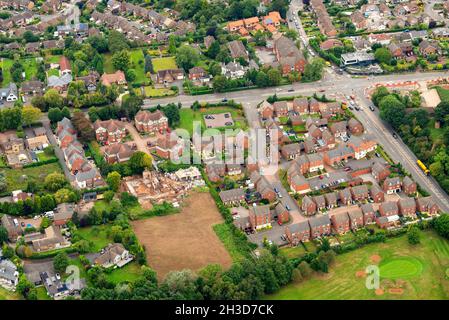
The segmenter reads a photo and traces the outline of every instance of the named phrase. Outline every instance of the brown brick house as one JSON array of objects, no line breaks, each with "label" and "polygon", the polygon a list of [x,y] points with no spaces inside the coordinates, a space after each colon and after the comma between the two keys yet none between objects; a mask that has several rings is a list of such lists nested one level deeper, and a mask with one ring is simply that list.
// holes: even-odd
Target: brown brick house
[{"label": "brown brick house", "polygon": [[301,207],[301,209],[305,215],[310,216],[315,214],[317,210],[317,206],[315,202],[307,195],[306,194],[302,200]]},{"label": "brown brick house", "polygon": [[324,194],[324,197],[326,201],[326,207],[327,209],[331,209],[337,207],[337,195],[335,192],[332,192]]},{"label": "brown brick house", "polygon": [[416,199],[417,208],[419,212],[423,213],[427,213],[431,215],[434,215],[439,213],[440,209],[438,205],[437,205],[432,196],[427,196],[429,197],[421,197]]},{"label": "brown brick house", "polygon": [[127,133],[126,129],[124,125],[121,121],[110,119],[112,120],[101,121],[99,120],[95,121],[94,126],[97,141],[104,144],[110,144],[119,143],[125,138]]},{"label": "brown brick house", "polygon": [[392,201],[388,201],[382,203],[379,208],[379,212],[381,215],[382,216],[389,216],[398,215],[399,211],[399,209],[397,203]]},{"label": "brown brick house", "polygon": [[384,165],[378,162],[377,162],[373,165],[372,170],[372,174],[374,178],[375,178],[377,182],[380,182],[387,178],[391,173],[387,166]]},{"label": "brown brick house", "polygon": [[331,234],[331,223],[330,219],[328,215],[320,215],[312,218],[308,220],[310,226],[311,234],[311,238],[314,239],[327,235]]},{"label": "brown brick house", "polygon": [[360,207],[361,210],[363,214],[363,221],[364,225],[375,223],[375,211],[372,204],[370,203],[366,203],[368,204],[362,204]]},{"label": "brown brick house", "polygon": [[276,205],[275,210],[275,215],[277,216],[277,220],[279,224],[283,224],[288,222],[289,220],[289,213],[285,206],[280,202]]},{"label": "brown brick house", "polygon": [[220,198],[225,205],[238,205],[243,202],[245,201],[245,195],[244,190],[240,188],[235,188],[237,189],[225,190],[220,192],[219,194]]},{"label": "brown brick house", "polygon": [[405,216],[416,217],[416,204],[415,199],[411,198],[403,198],[398,201],[398,205],[399,211],[402,216]]},{"label": "brown brick house", "polygon": [[339,234],[343,234],[349,231],[350,229],[350,220],[347,212],[341,212],[337,214],[335,214],[331,217],[332,227],[335,232]]},{"label": "brown brick house", "polygon": [[141,110],[136,114],[135,119],[135,125],[136,129],[140,132],[144,132],[154,134],[158,132],[161,133],[165,132],[168,128],[168,119],[159,109],[153,112]]},{"label": "brown brick house", "polygon": [[285,160],[292,160],[298,158],[296,157],[300,156],[301,150],[301,145],[298,143],[290,143],[292,144],[287,144],[281,147],[281,153]]},{"label": "brown brick house", "polygon": [[272,118],[274,115],[274,109],[273,105],[268,102],[265,99],[259,107],[259,112],[262,118],[266,119],[268,118]]},{"label": "brown brick house", "polygon": [[289,74],[293,71],[296,71],[300,73],[304,71],[305,66],[307,62],[303,55],[292,40],[284,36],[280,36],[274,43],[274,53],[281,67],[281,71],[284,76]]},{"label": "brown brick house", "polygon": [[356,186],[351,188],[351,192],[353,197],[353,200],[358,201],[362,201],[368,199],[369,195],[369,193],[367,185],[363,184],[362,185]]},{"label": "brown brick house", "polygon": [[326,201],[323,195],[316,195],[318,196],[313,196],[312,199],[315,202],[317,210],[320,211],[326,209]]},{"label": "brown brick house", "polygon": [[374,201],[376,203],[380,203],[384,202],[385,196],[384,192],[378,186],[374,184],[371,188],[370,191],[370,196]]},{"label": "brown brick house", "polygon": [[403,192],[410,196],[416,194],[417,190],[417,185],[409,176],[405,176],[402,183]]},{"label": "brown brick house", "polygon": [[387,194],[391,194],[396,193],[401,191],[402,182],[401,181],[399,177],[394,177],[385,179],[383,185],[383,189]]},{"label": "brown brick house", "polygon": [[109,164],[118,163],[124,162],[129,160],[132,156],[133,152],[132,148],[127,144],[123,144],[115,143],[117,144],[112,144],[106,147],[104,151],[104,157]]},{"label": "brown brick house", "polygon": [[271,213],[269,205],[266,205],[262,206],[254,206],[250,207],[249,213],[249,217],[250,223],[252,228],[257,230],[260,229],[271,226],[271,219],[272,221]]},{"label": "brown brick house", "polygon": [[348,128],[352,135],[353,134],[358,135],[362,134],[364,130],[363,126],[359,121],[354,118],[351,118],[348,122]]},{"label": "brown brick house", "polygon": [[297,245],[301,242],[305,242],[310,240],[311,234],[310,227],[308,221],[302,221],[297,223],[289,225],[290,226],[285,227],[285,233],[288,241],[292,246],[296,246]]},{"label": "brown brick house", "polygon": [[349,211],[348,213],[350,221],[350,226],[351,230],[356,230],[364,226],[364,216],[362,211],[360,208],[356,208],[356,209]]},{"label": "brown brick house", "polygon": [[348,188],[343,189],[339,191],[339,199],[341,204],[344,205],[350,205],[352,202],[352,195],[351,190],[348,186]]},{"label": "brown brick house", "polygon": [[293,110],[301,115],[308,114],[309,112],[309,102],[307,98],[295,98],[293,101]]}]

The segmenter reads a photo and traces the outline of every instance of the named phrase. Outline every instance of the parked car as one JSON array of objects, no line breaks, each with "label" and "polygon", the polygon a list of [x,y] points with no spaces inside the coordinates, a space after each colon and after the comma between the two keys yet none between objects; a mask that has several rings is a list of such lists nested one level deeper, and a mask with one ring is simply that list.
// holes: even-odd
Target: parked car
[{"label": "parked car", "polygon": [[392,135],[395,139],[398,139],[398,136],[394,131]]},{"label": "parked car", "polygon": [[288,211],[291,211],[291,209],[287,203],[285,206]]},{"label": "parked car", "polygon": [[375,111],[375,109],[373,105],[370,105],[369,108],[371,111]]}]

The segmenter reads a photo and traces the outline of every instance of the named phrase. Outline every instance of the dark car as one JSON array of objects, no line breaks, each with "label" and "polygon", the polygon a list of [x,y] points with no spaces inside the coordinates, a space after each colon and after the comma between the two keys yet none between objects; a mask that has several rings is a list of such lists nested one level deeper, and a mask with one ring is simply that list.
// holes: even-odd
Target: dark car
[{"label": "dark car", "polygon": [[395,133],[393,133],[392,135],[396,140],[398,137],[399,136]]},{"label": "dark car", "polygon": [[369,108],[371,111],[375,111],[375,109],[373,105],[370,105]]},{"label": "dark car", "polygon": [[287,91],[289,92],[293,92],[295,90],[292,88]]}]

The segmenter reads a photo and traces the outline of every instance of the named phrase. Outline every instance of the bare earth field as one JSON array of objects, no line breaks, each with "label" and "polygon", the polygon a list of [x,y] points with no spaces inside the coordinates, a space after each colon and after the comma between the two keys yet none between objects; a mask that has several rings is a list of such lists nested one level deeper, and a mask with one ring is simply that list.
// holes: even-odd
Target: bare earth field
[{"label": "bare earth field", "polygon": [[198,270],[209,264],[219,264],[226,268],[232,264],[231,258],[224,246],[213,231],[212,226],[224,222],[212,198],[209,193],[191,193],[184,203],[180,213],[167,216],[151,218],[132,222],[134,230],[141,244],[145,246],[149,265],[157,272],[160,280],[170,271],[186,269]]}]

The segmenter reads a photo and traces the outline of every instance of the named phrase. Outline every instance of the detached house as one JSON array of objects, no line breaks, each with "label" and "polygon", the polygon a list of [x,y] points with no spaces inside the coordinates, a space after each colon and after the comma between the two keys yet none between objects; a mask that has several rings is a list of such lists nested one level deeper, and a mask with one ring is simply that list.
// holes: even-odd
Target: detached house
[{"label": "detached house", "polygon": [[402,182],[401,181],[399,177],[395,177],[391,178],[386,178],[383,184],[383,189],[387,194],[391,194],[396,193],[401,191]]},{"label": "detached house", "polygon": [[202,84],[207,83],[210,81],[210,77],[208,73],[201,67],[194,67],[189,70],[189,80]]},{"label": "detached house", "polygon": [[301,151],[301,147],[299,143],[291,143],[293,144],[288,144],[283,146],[281,149],[281,153],[285,160],[292,160],[298,158],[296,157],[300,156]]},{"label": "detached house", "polygon": [[268,102],[265,99],[259,107],[259,112],[262,118],[266,119],[268,118],[272,118],[274,115],[274,109],[273,105]]},{"label": "detached house", "polygon": [[416,204],[415,199],[411,198],[403,198],[398,201],[398,206],[400,214],[405,217],[409,216],[410,217],[416,217],[416,208],[417,208]]},{"label": "detached house", "polygon": [[67,74],[71,74],[72,73],[71,66],[69,61],[65,56],[61,56],[59,61],[60,75],[62,76]]},{"label": "detached house", "polygon": [[378,162],[377,162],[373,165],[372,170],[372,174],[374,178],[375,178],[377,182],[380,182],[387,178],[391,173],[389,169],[384,165]]},{"label": "detached house", "polygon": [[417,185],[409,176],[405,176],[405,177],[402,182],[402,186],[404,193],[405,193],[410,196],[416,194],[417,190]]},{"label": "detached house", "polygon": [[151,133],[154,134],[158,132],[162,133],[168,130],[168,118],[159,110],[152,112],[141,110],[136,114],[135,119],[135,126],[138,131],[141,132]]},{"label": "detached house", "polygon": [[103,85],[106,86],[110,86],[114,84],[119,85],[126,85],[126,80],[124,72],[120,70],[119,70],[114,73],[110,74],[105,73],[101,76],[100,80]]},{"label": "detached house", "polygon": [[302,200],[301,207],[301,209],[305,215],[309,216],[314,215],[317,211],[317,206],[315,202],[307,195],[306,194]]},{"label": "detached house", "polygon": [[250,223],[252,228],[257,230],[272,226],[271,225],[271,213],[269,205],[265,205],[263,206],[252,206],[249,211],[249,217]]},{"label": "detached house", "polygon": [[108,268],[116,266],[122,267],[133,260],[133,256],[129,254],[129,252],[124,247],[121,243],[115,243],[113,244],[109,244],[102,252],[99,256],[94,259],[94,264],[101,266],[104,268]]},{"label": "detached house", "polygon": [[417,209],[418,211],[422,213],[426,213],[432,215],[438,214],[440,210],[439,206],[437,205],[432,196],[427,196],[429,197],[421,197],[416,199]]},{"label": "detached house", "polygon": [[353,200],[358,201],[362,201],[368,199],[369,195],[369,193],[367,185],[363,184],[361,185],[352,187],[351,189],[352,197],[353,195]]},{"label": "detached house", "polygon": [[131,157],[133,153],[133,151],[131,147],[127,144],[120,143],[116,143],[110,145],[105,148],[104,152],[104,156],[108,164],[120,163],[128,161]]},{"label": "detached house", "polygon": [[426,57],[432,55],[437,55],[440,53],[440,49],[438,44],[435,42],[430,42],[426,40],[423,40],[419,45],[419,51],[422,55]]},{"label": "detached house", "polygon": [[389,216],[398,215],[399,211],[399,209],[397,203],[392,201],[388,201],[381,204],[379,208],[379,212],[381,215],[382,216]]},{"label": "detached house", "polygon": [[94,127],[97,141],[106,144],[112,144],[119,143],[125,138],[127,133],[126,129],[124,125],[121,121],[111,119],[111,120],[102,121],[98,120],[94,123]]},{"label": "detached house", "polygon": [[384,192],[380,189],[380,187],[375,184],[371,187],[370,192],[370,196],[374,201],[376,203],[380,203],[384,201],[385,196]]}]

